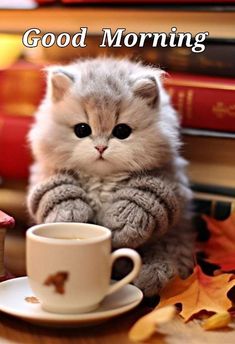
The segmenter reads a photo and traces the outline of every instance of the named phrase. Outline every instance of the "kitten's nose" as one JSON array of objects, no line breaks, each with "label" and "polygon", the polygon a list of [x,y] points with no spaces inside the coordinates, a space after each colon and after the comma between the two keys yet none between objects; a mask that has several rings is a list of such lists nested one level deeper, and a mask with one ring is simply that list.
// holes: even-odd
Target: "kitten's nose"
[{"label": "kitten's nose", "polygon": [[101,155],[108,147],[103,145],[97,145],[96,147],[95,145],[95,149],[97,149]]}]

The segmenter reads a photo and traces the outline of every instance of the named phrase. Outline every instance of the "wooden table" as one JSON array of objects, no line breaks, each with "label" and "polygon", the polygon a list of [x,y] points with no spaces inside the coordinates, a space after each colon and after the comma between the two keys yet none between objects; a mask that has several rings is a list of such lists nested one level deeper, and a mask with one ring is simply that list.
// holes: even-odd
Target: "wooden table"
[{"label": "wooden table", "polygon": [[69,344],[77,343],[82,344],[131,344],[128,338],[128,331],[138,318],[151,310],[151,308],[143,303],[141,305],[125,314],[112,319],[105,323],[91,327],[71,329],[46,328],[30,324],[18,318],[12,317],[0,312],[0,344]]}]

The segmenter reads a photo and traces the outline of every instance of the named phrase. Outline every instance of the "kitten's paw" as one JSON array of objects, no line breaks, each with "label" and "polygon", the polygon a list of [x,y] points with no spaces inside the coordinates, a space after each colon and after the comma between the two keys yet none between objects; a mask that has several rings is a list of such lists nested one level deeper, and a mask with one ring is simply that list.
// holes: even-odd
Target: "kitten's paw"
[{"label": "kitten's paw", "polygon": [[158,294],[161,289],[168,283],[170,279],[174,277],[177,273],[176,269],[174,265],[167,262],[166,262],[161,263],[143,264],[142,267],[141,271],[138,277],[134,280],[133,284],[143,291],[145,297],[151,297]]},{"label": "kitten's paw", "polygon": [[153,231],[154,227],[154,220],[152,216],[146,212],[139,206],[132,202],[128,200],[120,200],[113,203],[106,211],[103,219],[102,224],[107,227],[112,231],[112,244],[114,248],[124,247],[128,247],[135,248],[139,246],[145,242],[151,235]]},{"label": "kitten's paw", "polygon": [[76,200],[72,200],[61,202],[61,203],[54,206],[47,215],[44,219],[45,224],[46,223],[59,222],[80,222],[85,223],[89,221],[92,217],[92,210],[90,206],[81,200],[79,199],[74,199]]}]

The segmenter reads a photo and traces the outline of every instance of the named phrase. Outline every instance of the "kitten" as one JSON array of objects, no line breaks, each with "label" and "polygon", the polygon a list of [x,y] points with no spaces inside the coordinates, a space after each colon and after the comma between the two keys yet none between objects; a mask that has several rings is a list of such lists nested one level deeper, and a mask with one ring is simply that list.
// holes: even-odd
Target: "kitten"
[{"label": "kitten", "polygon": [[191,231],[189,207],[191,198],[191,193],[184,170],[185,162],[179,155],[180,142],[178,117],[171,105],[169,97],[162,85],[164,74],[161,70],[126,60],[120,60],[109,58],[99,58],[74,62],[66,66],[48,68],[48,86],[46,95],[36,114],[36,121],[28,135],[36,162],[32,169],[28,203],[29,212],[36,222],[74,221],[79,222],[95,222],[111,229],[113,248],[122,247],[131,247],[137,249],[142,256],[143,266],[140,275],[134,283],[142,289],[147,296],[155,295],[176,273],[186,278],[193,266],[192,257],[193,236]]}]

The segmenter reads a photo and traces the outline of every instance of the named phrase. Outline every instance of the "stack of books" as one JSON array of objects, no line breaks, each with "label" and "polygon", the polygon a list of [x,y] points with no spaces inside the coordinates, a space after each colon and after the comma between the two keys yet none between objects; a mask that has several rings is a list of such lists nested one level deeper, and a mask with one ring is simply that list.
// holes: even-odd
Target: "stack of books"
[{"label": "stack of books", "polygon": [[221,39],[210,37],[207,42],[205,51],[201,54],[197,54],[187,51],[187,48],[163,49],[157,53],[157,61],[160,65],[164,65],[169,76],[166,80],[166,86],[181,117],[182,127],[182,136],[184,144],[182,151],[189,163],[188,169],[192,187],[195,193],[195,207],[198,212],[207,214],[222,220],[228,217],[235,208],[235,103],[235,71],[234,67],[235,51],[235,41],[225,37]]},{"label": "stack of books", "polygon": [[166,81],[166,85],[172,97],[173,101],[181,116],[183,126],[182,133],[184,145],[183,150],[184,155],[190,163],[188,168],[193,190],[195,191],[196,205],[198,210],[220,219],[226,218],[234,208],[235,202],[235,106],[234,98],[235,90],[235,81],[234,76],[229,78],[224,78],[217,76],[212,76],[187,74],[182,72],[174,75]]}]

